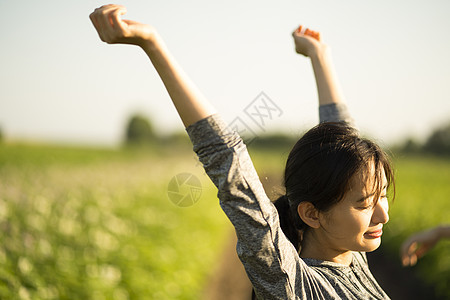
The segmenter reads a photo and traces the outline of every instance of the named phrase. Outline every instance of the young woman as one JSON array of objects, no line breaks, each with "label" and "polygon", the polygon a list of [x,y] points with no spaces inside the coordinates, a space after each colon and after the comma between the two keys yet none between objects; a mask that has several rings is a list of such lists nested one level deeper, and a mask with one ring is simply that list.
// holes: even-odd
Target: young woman
[{"label": "young woman", "polygon": [[[246,149],[240,137],[229,129],[206,99],[192,84],[167,50],[161,38],[152,26],[119,18],[127,12],[123,6],[107,5],[94,10],[90,17],[102,41],[109,43],[137,44],[145,51],[159,74],[186,128],[194,148],[207,173],[218,189],[218,195],[222,208],[235,227],[238,239],[237,251],[259,299],[388,299],[369,271],[364,252],[375,250],[380,244],[383,226],[388,220],[388,202],[385,194],[392,180],[391,167],[385,154],[376,144],[361,138],[351,124],[331,63],[328,47],[318,40],[298,31],[293,33],[297,52],[311,58],[318,87],[321,124],[308,131],[296,144],[288,158],[285,174],[286,195],[277,201],[281,214],[267,197],[256,173]],[[281,227],[282,225],[291,241],[286,236]],[[280,207],[287,207],[285,213]],[[318,36],[313,31],[311,36]]]}]

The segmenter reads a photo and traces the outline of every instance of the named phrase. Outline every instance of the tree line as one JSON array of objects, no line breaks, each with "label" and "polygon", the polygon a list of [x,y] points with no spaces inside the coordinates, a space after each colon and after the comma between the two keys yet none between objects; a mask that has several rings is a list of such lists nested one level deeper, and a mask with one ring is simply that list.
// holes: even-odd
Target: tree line
[{"label": "tree line", "polygon": [[448,125],[441,126],[433,130],[429,136],[427,137],[425,141],[421,143],[411,138],[407,139],[402,145],[395,147],[401,152],[412,154],[421,154],[421,153],[437,155],[442,156],[450,156],[450,123],[446,124]]},{"label": "tree line", "polygon": [[[134,114],[129,119],[126,125],[124,139],[124,144],[128,146],[140,146],[158,143],[188,142],[187,135],[183,132],[175,133],[169,136],[159,136],[156,132],[153,125],[148,117],[140,114]],[[430,154],[442,156],[450,156],[450,122],[433,130],[430,135],[426,138],[424,142],[419,142],[411,138],[402,143],[392,147],[393,151],[411,154]],[[248,145],[251,147],[264,148],[289,148],[293,146],[298,137],[281,133],[273,133],[254,137],[247,137],[252,142]],[[0,127],[0,144],[4,136]]]},{"label": "tree line", "polygon": [[[444,156],[450,156],[450,122],[433,130],[429,136],[422,143],[410,138],[398,145],[393,146],[391,150],[412,154],[418,154],[423,153]],[[157,135],[151,122],[148,118],[142,115],[132,115],[127,124],[125,138],[125,145],[143,145],[158,141],[160,142],[162,138]],[[298,137],[281,133],[271,133],[255,137],[246,137],[250,142],[249,147],[264,148],[289,148],[293,146]],[[187,141],[185,134],[180,132],[164,139],[169,140]]]}]

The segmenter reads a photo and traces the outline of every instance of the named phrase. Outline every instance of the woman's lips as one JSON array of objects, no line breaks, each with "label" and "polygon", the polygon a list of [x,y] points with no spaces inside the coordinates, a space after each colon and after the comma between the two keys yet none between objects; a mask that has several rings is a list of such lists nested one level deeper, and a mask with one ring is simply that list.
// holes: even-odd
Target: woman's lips
[{"label": "woman's lips", "polygon": [[363,235],[367,238],[374,239],[379,238],[381,237],[383,232],[382,229],[381,229],[374,231],[367,232]]}]

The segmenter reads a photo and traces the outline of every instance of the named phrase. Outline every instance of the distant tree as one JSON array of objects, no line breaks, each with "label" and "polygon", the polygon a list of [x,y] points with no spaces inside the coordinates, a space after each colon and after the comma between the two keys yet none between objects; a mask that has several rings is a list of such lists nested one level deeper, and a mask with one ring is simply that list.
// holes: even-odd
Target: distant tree
[{"label": "distant tree", "polygon": [[185,131],[175,131],[177,132],[172,132],[166,139],[169,143],[180,144],[184,144],[191,145],[189,138]]},{"label": "distant tree", "polygon": [[418,153],[422,151],[422,145],[413,139],[411,138],[410,138],[406,140],[403,145],[400,146],[400,151],[411,154],[414,153]]},{"label": "distant tree", "polygon": [[1,127],[0,130],[0,144],[3,140],[3,133]]},{"label": "distant tree", "polygon": [[154,140],[156,136],[150,121],[149,119],[141,115],[133,115],[129,120],[126,129],[125,143],[129,145],[139,145],[146,144]]},{"label": "distant tree", "polygon": [[268,133],[257,137],[252,140],[251,146],[257,148],[263,148],[278,149],[283,148],[288,149],[292,148],[296,141],[297,141],[297,137],[289,135],[279,132],[275,132],[271,133]]},{"label": "distant tree", "polygon": [[446,124],[448,125],[436,129],[432,133],[427,140],[424,145],[424,150],[431,153],[435,154],[444,155],[450,155],[450,124]]}]

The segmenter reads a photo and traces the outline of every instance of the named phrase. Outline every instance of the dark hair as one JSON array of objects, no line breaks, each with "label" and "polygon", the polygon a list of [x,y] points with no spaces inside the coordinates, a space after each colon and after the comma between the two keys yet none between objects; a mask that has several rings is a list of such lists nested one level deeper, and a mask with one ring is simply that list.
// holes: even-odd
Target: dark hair
[{"label": "dark hair", "polygon": [[327,122],[318,125],[311,129],[301,138],[296,143],[290,153],[287,160],[284,177],[284,183],[287,195],[279,197],[275,204],[279,213],[281,229],[298,250],[300,245],[299,231],[309,228],[298,215],[297,208],[301,202],[307,201],[313,204],[316,209],[323,212],[327,211],[341,200],[349,189],[350,179],[361,170],[368,174],[372,163],[375,167],[374,186],[375,199],[378,199],[383,188],[382,183],[383,172],[386,177],[388,187],[394,184],[393,170],[387,154],[375,143],[367,139],[360,137],[358,131],[346,123],[342,122]]}]

